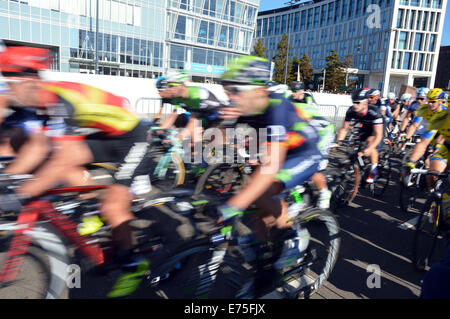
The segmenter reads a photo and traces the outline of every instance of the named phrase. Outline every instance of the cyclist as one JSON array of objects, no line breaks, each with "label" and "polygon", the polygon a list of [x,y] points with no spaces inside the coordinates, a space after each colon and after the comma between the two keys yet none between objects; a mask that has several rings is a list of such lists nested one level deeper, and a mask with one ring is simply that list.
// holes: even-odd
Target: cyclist
[{"label": "cyclist", "polygon": [[362,124],[360,134],[360,140],[368,142],[367,147],[363,150],[361,156],[370,157],[371,167],[371,171],[366,181],[369,183],[373,183],[378,177],[378,172],[377,168],[379,155],[377,148],[382,141],[383,135],[384,119],[380,112],[379,107],[368,103],[368,94],[370,90],[365,88],[355,90],[352,95],[353,106],[349,108],[346,114],[343,127],[340,130],[337,137],[338,145],[341,145],[345,137],[350,126],[350,122],[354,120]]},{"label": "cyclist", "polygon": [[408,93],[405,93],[401,96],[400,101],[400,105],[399,112],[396,118],[397,123],[398,122],[402,122],[405,117],[407,113],[406,111],[407,109],[410,105],[412,101],[412,95]]},{"label": "cyclist", "polygon": [[292,92],[290,100],[300,111],[301,117],[311,125],[315,127],[318,132],[320,137],[320,141],[318,145],[319,149],[324,157],[319,166],[319,171],[313,175],[311,179],[319,190],[318,207],[322,209],[328,209],[330,204],[331,192],[328,188],[326,178],[321,171],[325,170],[328,164],[328,160],[326,158],[329,153],[330,146],[333,142],[335,137],[334,134],[334,125],[324,118],[318,109],[314,104],[312,97],[304,94],[304,84],[301,82],[295,81],[290,84]]},{"label": "cyclist", "polygon": [[294,81],[290,84],[290,88],[292,93],[292,97],[288,96],[287,97],[287,98],[291,97],[290,98],[294,99],[299,102],[303,103],[312,104],[314,103],[314,100],[312,96],[309,92],[305,92],[305,84],[302,82],[298,81]]},{"label": "cyclist", "polygon": [[[427,104],[422,105],[417,112],[419,117],[424,117],[428,122],[427,131],[429,138],[424,138],[415,146],[414,150],[409,159],[404,165],[402,174],[406,175],[407,171],[415,167],[415,163],[420,159],[425,152],[428,145],[432,137],[439,131],[440,137],[436,143],[436,147],[437,152],[430,158],[430,170],[439,172],[443,172],[447,166],[448,146],[449,146],[447,141],[449,136],[448,134],[446,125],[447,111],[442,104],[445,94],[441,88],[434,88],[427,93]],[[428,181],[428,185],[430,189],[436,180],[435,176],[429,176]],[[444,145],[441,144],[445,140]]]},{"label": "cyclist", "polygon": [[384,129],[386,134],[387,126],[392,122],[393,118],[393,116],[391,112],[389,107],[387,105],[384,100],[381,99],[381,92],[377,89],[371,89],[368,94],[368,103],[374,105],[375,105],[379,108],[380,112],[384,118],[385,124]]},{"label": "cyclist", "polygon": [[140,185],[133,192],[147,192],[151,188],[144,159],[148,149],[147,136],[148,127],[142,125],[140,119],[127,109],[126,99],[87,85],[68,82],[44,82],[39,75],[39,70],[48,69],[51,62],[50,53],[47,49],[23,47],[10,47],[0,55],[2,76],[13,79],[9,84],[11,95],[24,106],[31,106],[43,108],[52,116],[62,117],[66,122],[77,126],[95,128],[100,131],[83,138],[71,135],[68,127],[66,132],[54,139],[56,144],[50,158],[34,175],[34,179],[23,184],[11,193],[2,195],[0,199],[0,208],[5,211],[17,211],[30,199],[40,195],[61,181],[68,172],[79,170],[82,165],[93,162],[111,161],[120,163],[119,168],[114,176],[115,184],[110,186],[102,199],[102,214],[112,228],[112,236],[118,247],[118,261],[124,266],[124,272],[119,278],[108,296],[112,297],[125,296],[136,290],[140,283],[142,274],[148,269],[149,262],[133,252],[134,240],[130,222],[135,218],[130,209],[132,194],[129,187]]},{"label": "cyclist", "polygon": [[[190,86],[186,85],[189,79],[189,75],[185,72],[181,72],[175,71],[164,77],[158,77],[156,84],[157,88],[164,102],[174,105],[174,110],[165,121],[161,124],[161,128],[170,128],[176,121],[180,117],[184,118],[186,129],[181,135],[181,138],[186,137],[186,134],[193,133],[194,122],[193,117],[200,120],[203,128],[208,127],[221,122],[220,115],[220,110],[223,104],[211,91],[203,87],[197,86]],[[181,107],[187,111],[181,115],[176,114]]]},{"label": "cyclist", "polygon": [[393,116],[393,121],[396,121],[399,115],[401,110],[401,106],[395,93],[391,92],[387,94],[387,105],[391,107],[391,112]]},{"label": "cyclist", "polygon": [[412,101],[407,110],[406,116],[401,125],[400,130],[401,132],[405,132],[406,129],[409,123],[411,123],[414,119],[417,113],[417,111],[420,107],[426,103],[426,98],[430,88],[422,87],[417,90],[416,96],[416,100]]},{"label": "cyclist", "polygon": [[[259,208],[260,213],[255,224],[255,233],[260,240],[265,240],[270,237],[269,229],[273,227],[283,230],[291,229],[291,218],[288,214],[288,206],[284,200],[273,198],[277,195],[309,180],[318,168],[318,163],[322,156],[317,146],[319,139],[317,131],[299,116],[299,111],[289,100],[276,98],[271,104],[271,95],[267,88],[270,74],[270,63],[267,59],[250,56],[242,56],[233,62],[222,76],[222,83],[226,93],[234,105],[241,109],[244,116],[249,118],[253,117],[255,125],[260,128],[267,128],[267,155],[268,161],[256,170],[249,181],[240,192],[227,201],[226,205],[219,207],[218,211],[222,216],[219,220],[227,220],[237,215],[253,203]],[[304,228],[295,230],[293,237],[285,241],[281,255],[274,265],[275,269],[281,269],[298,263],[303,258],[305,250],[309,242],[309,232]]]}]

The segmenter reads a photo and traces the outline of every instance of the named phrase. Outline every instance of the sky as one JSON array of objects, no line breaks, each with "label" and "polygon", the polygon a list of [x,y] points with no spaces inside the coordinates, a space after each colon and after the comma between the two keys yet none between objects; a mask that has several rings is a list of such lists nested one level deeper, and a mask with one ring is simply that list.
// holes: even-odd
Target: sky
[{"label": "sky", "polygon": [[[450,0],[447,5],[444,24],[442,40],[441,41],[441,45],[450,45]],[[261,0],[260,3],[260,11],[263,11],[278,8],[286,5],[283,5],[289,0]]]}]

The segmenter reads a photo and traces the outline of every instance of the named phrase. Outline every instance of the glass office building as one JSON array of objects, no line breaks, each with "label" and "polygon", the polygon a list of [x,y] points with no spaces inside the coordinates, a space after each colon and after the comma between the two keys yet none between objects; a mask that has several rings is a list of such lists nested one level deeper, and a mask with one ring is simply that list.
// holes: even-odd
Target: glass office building
[{"label": "glass office building", "polygon": [[295,55],[301,58],[305,53],[309,56],[316,73],[321,73],[326,64],[325,58],[334,49],[341,58],[351,54],[356,74],[350,76],[362,86],[382,89],[385,96],[390,91],[398,93],[402,84],[420,86],[425,85],[430,86],[434,84],[447,0],[323,0],[321,1],[307,1],[288,7],[259,12],[255,38],[262,38],[266,49],[266,53],[269,59],[277,54],[277,45],[284,33],[289,34],[289,42],[292,47],[291,58]]},{"label": "glass office building", "polygon": [[[94,73],[97,59],[100,74],[153,78],[172,69],[187,70],[200,80],[217,77],[223,72],[229,58],[242,54],[249,54],[256,23],[259,0],[0,0],[0,37],[9,45],[27,45],[51,48],[55,58],[53,68],[65,72]],[[96,36],[98,40],[96,48],[95,42]]]}]

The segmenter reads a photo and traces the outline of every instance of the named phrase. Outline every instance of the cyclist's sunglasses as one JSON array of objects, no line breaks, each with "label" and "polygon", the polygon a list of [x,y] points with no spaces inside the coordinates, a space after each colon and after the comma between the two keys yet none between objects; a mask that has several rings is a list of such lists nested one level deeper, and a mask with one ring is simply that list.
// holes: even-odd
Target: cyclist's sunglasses
[{"label": "cyclist's sunglasses", "polygon": [[168,83],[167,86],[170,87],[177,87],[183,85],[180,83]]},{"label": "cyclist's sunglasses", "polygon": [[435,103],[441,100],[428,100],[428,103]]},{"label": "cyclist's sunglasses", "polygon": [[353,101],[353,104],[359,105],[359,104],[363,102],[364,101]]},{"label": "cyclist's sunglasses", "polygon": [[419,97],[420,98],[416,98],[416,100],[425,100],[425,98]]},{"label": "cyclist's sunglasses", "polygon": [[262,86],[254,85],[230,85],[224,87],[224,90],[234,95],[241,93],[239,92],[244,92],[253,90],[257,88],[259,88]]}]

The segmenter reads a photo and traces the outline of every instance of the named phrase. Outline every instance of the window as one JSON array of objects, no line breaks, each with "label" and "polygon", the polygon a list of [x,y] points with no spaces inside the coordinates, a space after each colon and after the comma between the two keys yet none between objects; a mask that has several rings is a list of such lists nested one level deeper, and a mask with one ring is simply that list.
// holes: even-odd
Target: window
[{"label": "window", "polygon": [[341,6],[341,0],[337,0],[335,4],[335,18],[334,20],[335,22],[340,20]]},{"label": "window", "polygon": [[422,25],[421,29],[422,31],[426,31],[426,27],[428,18],[428,12],[424,12],[423,15]]},{"label": "window", "polygon": [[227,26],[222,26],[221,29],[219,36],[219,39],[218,46],[225,47],[226,47],[227,35]]},{"label": "window", "polygon": [[423,69],[423,60],[424,54],[422,53],[420,53],[418,59],[418,61],[417,70],[422,71]]},{"label": "window", "polygon": [[171,45],[170,60],[170,67],[176,69],[184,69],[185,54],[184,47],[184,46],[175,45]]},{"label": "window", "polygon": [[300,17],[300,13],[299,11],[295,13],[294,20],[294,27],[293,25],[294,31],[299,31],[299,23]]},{"label": "window", "polygon": [[206,44],[207,42],[207,30],[208,22],[204,21],[201,21],[201,22],[198,34],[197,41],[198,43],[202,43]]},{"label": "window", "polygon": [[276,16],[275,19],[275,34],[280,34],[280,28],[281,20],[281,16]]},{"label": "window", "polygon": [[405,52],[404,54],[403,65],[403,69],[409,69],[410,67],[411,53],[409,52]]},{"label": "window", "polygon": [[433,52],[435,49],[435,45],[436,35],[432,34],[430,35],[429,50],[427,51]]},{"label": "window", "polygon": [[404,9],[399,9],[398,13],[397,22],[397,28],[402,28],[402,22],[404,11]]},{"label": "window", "polygon": [[304,31],[305,30],[306,22],[306,10],[302,10],[304,11],[301,11],[301,31]]},{"label": "window", "polygon": [[421,50],[423,34],[421,33],[416,33],[415,37],[414,50],[419,51]]},{"label": "window", "polygon": [[313,9],[309,9],[308,11],[308,15],[307,28],[309,30],[311,29],[313,20]]},{"label": "window", "polygon": [[315,28],[319,26],[319,21],[320,7],[316,7],[314,13],[314,26]]},{"label": "window", "polygon": [[274,17],[270,17],[268,21],[269,25],[268,26],[268,35],[273,35],[274,29]]},{"label": "window", "polygon": [[176,27],[175,32],[174,38],[176,39],[185,40],[186,22],[186,17],[179,14]]},{"label": "window", "polygon": [[193,48],[193,55],[192,62],[196,63],[205,64],[206,62],[206,53],[207,51],[205,49]]},{"label": "window", "polygon": [[406,49],[406,44],[407,32],[400,32],[398,48],[401,49]]},{"label": "window", "polygon": [[213,22],[209,22],[208,37],[208,45],[214,45],[215,36],[215,32],[216,24]]},{"label": "window", "polygon": [[281,33],[286,33],[287,29],[287,15],[283,15],[282,17],[281,28]]}]

